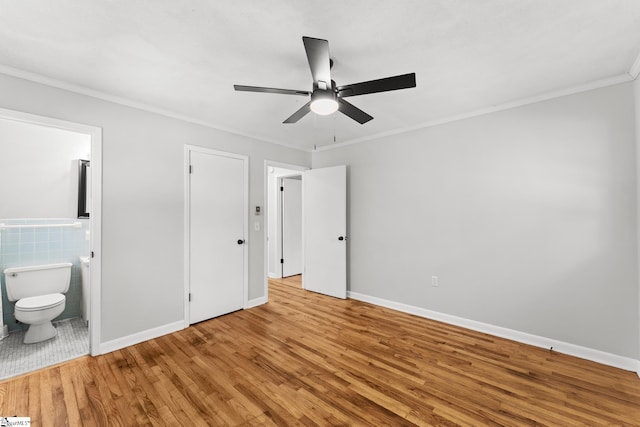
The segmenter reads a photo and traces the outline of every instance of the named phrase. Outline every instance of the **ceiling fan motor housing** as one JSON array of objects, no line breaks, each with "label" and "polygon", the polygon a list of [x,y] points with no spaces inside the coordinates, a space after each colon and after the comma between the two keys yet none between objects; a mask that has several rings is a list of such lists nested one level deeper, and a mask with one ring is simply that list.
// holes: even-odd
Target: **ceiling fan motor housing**
[{"label": "ceiling fan motor housing", "polygon": [[313,94],[317,91],[323,91],[337,93],[337,86],[334,80],[331,80],[330,84],[326,84],[328,83],[322,81],[314,82],[313,83]]}]

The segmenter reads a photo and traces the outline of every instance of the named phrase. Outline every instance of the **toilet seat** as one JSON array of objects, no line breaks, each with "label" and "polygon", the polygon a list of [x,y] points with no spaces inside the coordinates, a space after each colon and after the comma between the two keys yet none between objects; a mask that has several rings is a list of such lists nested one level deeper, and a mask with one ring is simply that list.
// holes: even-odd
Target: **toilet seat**
[{"label": "toilet seat", "polygon": [[65,303],[65,295],[58,293],[53,294],[49,294],[31,297],[22,298],[16,302],[15,309],[24,312],[39,311],[53,308]]}]

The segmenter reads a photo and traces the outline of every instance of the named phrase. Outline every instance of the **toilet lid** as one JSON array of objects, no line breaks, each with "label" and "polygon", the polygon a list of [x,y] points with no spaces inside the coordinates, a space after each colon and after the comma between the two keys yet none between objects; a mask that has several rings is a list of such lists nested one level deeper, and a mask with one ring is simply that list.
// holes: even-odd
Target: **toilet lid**
[{"label": "toilet lid", "polygon": [[23,311],[31,311],[42,310],[54,307],[59,305],[65,302],[65,295],[58,293],[53,294],[48,294],[39,296],[23,298],[16,302],[15,309]]}]

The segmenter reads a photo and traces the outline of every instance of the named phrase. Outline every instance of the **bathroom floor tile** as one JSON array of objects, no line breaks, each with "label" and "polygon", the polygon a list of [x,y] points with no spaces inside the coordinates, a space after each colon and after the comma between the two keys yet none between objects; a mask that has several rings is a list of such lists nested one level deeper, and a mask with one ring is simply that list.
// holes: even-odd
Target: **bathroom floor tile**
[{"label": "bathroom floor tile", "polygon": [[81,317],[54,322],[54,326],[57,328],[58,334],[55,338],[44,342],[33,344],[23,344],[24,331],[17,331],[9,334],[9,336],[0,341],[0,380],[19,375],[89,354],[89,331]]}]

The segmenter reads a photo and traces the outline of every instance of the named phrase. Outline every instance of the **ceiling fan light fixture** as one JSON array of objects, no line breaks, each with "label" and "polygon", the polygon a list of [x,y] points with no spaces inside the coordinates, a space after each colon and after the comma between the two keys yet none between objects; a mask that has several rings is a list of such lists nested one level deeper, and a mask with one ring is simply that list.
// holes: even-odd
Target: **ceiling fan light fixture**
[{"label": "ceiling fan light fixture", "polygon": [[415,73],[411,73],[351,84],[339,86],[331,78],[331,70],[333,62],[329,55],[329,49],[327,40],[303,36],[302,38],[313,81],[313,91],[296,90],[239,85],[233,85],[236,91],[258,92],[302,96],[306,97],[311,95],[311,100],[303,105],[282,123],[285,124],[296,123],[310,112],[320,115],[330,115],[338,111],[362,125],[368,122],[374,118],[348,102],[344,98],[349,97],[416,87]]},{"label": "ceiling fan light fixture", "polygon": [[329,90],[316,90],[312,95],[312,100],[310,106],[311,111],[319,115],[329,115],[335,113],[338,109],[338,103],[333,92]]}]

